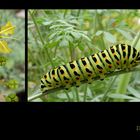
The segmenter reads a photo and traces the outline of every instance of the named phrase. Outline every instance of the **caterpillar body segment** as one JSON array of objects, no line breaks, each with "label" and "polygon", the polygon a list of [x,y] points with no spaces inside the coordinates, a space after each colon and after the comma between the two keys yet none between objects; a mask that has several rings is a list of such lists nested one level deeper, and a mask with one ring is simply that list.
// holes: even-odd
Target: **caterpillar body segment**
[{"label": "caterpillar body segment", "polygon": [[111,47],[103,51],[99,52],[87,57],[82,58],[78,60],[75,60],[64,65],[56,67],[56,68],[51,70],[42,77],[41,82],[41,88],[42,92],[46,92],[48,90],[54,89],[58,87],[65,87],[63,88],[68,89],[72,86],[76,85],[77,87],[81,85],[82,81],[87,81],[87,83],[91,83],[96,76],[100,77],[100,79],[104,79],[105,75],[108,73],[113,72],[117,70],[124,70],[124,69],[128,70],[137,65],[140,64],[140,52],[139,52],[134,48],[129,45],[125,44],[120,44],[112,46]]}]

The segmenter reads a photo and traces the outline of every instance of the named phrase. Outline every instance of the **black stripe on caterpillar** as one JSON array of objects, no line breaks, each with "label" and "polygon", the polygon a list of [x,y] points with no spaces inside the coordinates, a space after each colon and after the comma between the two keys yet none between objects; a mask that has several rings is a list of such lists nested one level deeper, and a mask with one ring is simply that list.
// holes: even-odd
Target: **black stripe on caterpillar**
[{"label": "black stripe on caterpillar", "polygon": [[129,45],[125,44],[119,44],[117,45],[111,46],[110,48],[92,55],[88,57],[80,58],[82,59],[72,61],[64,65],[56,67],[56,68],[51,70],[47,73],[45,74],[41,80],[41,92],[45,92],[52,89],[60,87],[64,87],[65,89],[69,89],[71,86],[76,85],[77,87],[80,86],[80,85],[82,81],[86,81],[89,83],[91,83],[95,77],[99,76],[101,78],[99,79],[104,79],[106,73],[113,72],[117,70],[130,69],[140,63],[140,52],[139,52],[134,48]]}]

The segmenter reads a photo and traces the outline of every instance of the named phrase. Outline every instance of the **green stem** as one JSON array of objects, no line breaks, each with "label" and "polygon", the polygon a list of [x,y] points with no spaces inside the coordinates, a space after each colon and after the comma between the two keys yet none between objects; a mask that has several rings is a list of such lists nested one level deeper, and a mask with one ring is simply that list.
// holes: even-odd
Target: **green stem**
[{"label": "green stem", "polygon": [[[47,93],[40,93],[40,91],[38,95],[38,93],[35,95],[30,96],[32,97],[28,97],[28,101],[31,101],[37,98],[41,98],[39,97],[43,96],[47,94],[50,94],[56,92],[56,91],[64,89],[65,88],[55,88],[57,89],[48,90]],[[127,73],[133,72],[140,71],[140,67],[136,67],[138,68],[134,68],[129,71],[124,70],[113,72],[115,73],[110,73],[106,75],[106,78],[109,77],[122,74]],[[99,77],[95,77],[94,80],[99,80],[100,78]],[[86,83],[84,80],[82,83]]]},{"label": "green stem", "polygon": [[36,21],[34,16],[29,9],[29,13],[35,25],[37,33],[38,33],[40,40],[43,46],[45,44],[42,36],[39,29]]},{"label": "green stem", "polygon": [[[97,26],[95,32],[99,30],[105,30],[101,21],[102,21],[99,14],[98,13],[96,9],[95,12],[95,17],[96,25],[100,26],[97,28]],[[101,44],[101,46],[105,47],[103,48],[102,49],[102,50],[106,48],[105,42],[102,34],[101,37],[101,41],[102,39]]]},{"label": "green stem", "polygon": [[51,60],[50,53],[48,51],[47,46],[48,44],[47,43],[43,46],[45,47],[45,51],[47,58],[51,64],[51,65],[54,69],[55,66],[52,59]]},{"label": "green stem", "polygon": [[84,91],[84,96],[83,101],[86,102],[87,92],[87,84],[85,84]]},{"label": "green stem", "polygon": [[68,99],[68,101],[71,101],[71,99],[66,89],[65,91],[66,95]]},{"label": "green stem", "polygon": [[81,10],[79,9],[77,13],[77,19],[80,15]]},{"label": "green stem", "polygon": [[76,99],[78,103],[80,101],[79,97],[78,90],[75,86],[74,89],[75,87]]},{"label": "green stem", "polygon": [[113,80],[111,81],[109,86],[105,93],[104,94],[103,98],[102,99],[103,102],[107,101],[107,98],[110,90],[118,76],[115,76]]},{"label": "green stem", "polygon": [[30,27],[29,30],[31,33],[34,39],[36,44],[37,44],[38,47],[39,45],[39,44],[37,40],[37,38],[31,29]]},{"label": "green stem", "polygon": [[33,95],[30,97],[28,97],[28,100],[29,102],[34,100],[43,96],[43,94],[41,93],[37,93],[39,94]]},{"label": "green stem", "polygon": [[63,17],[64,17],[65,20],[66,15],[68,11],[69,10],[65,10],[64,13]]},{"label": "green stem", "polygon": [[127,74],[123,75],[120,75],[119,80],[118,87],[116,91],[116,93],[120,93],[125,94],[127,89],[127,87],[129,83],[132,73],[128,73],[130,74],[125,75]]}]

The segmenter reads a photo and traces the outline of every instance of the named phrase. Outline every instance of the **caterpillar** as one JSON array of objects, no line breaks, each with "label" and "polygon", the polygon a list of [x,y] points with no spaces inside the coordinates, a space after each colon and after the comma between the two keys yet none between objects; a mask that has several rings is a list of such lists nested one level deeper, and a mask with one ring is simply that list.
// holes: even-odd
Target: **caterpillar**
[{"label": "caterpillar", "polygon": [[126,69],[128,70],[137,65],[140,63],[140,52],[139,52],[134,48],[129,45],[125,44],[117,44],[103,51],[94,54],[87,57],[81,58],[82,59],[72,61],[64,65],[60,66],[57,67],[51,70],[42,77],[41,82],[41,90],[42,92],[46,92],[49,90],[60,87],[64,87],[67,91],[71,86],[76,85],[74,86],[79,87],[82,81],[86,81],[89,83],[91,83],[95,77],[100,76],[98,77],[102,80],[104,79],[106,74],[118,70],[122,70]]}]

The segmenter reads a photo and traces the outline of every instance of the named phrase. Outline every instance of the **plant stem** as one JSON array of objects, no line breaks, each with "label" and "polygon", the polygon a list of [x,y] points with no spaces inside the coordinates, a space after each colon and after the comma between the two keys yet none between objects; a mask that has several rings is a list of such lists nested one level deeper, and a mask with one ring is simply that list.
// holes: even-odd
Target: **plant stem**
[{"label": "plant stem", "polygon": [[51,60],[50,53],[48,51],[47,46],[48,44],[47,43],[43,46],[45,47],[45,51],[47,58],[51,64],[51,65],[54,69],[55,66],[52,59]]},{"label": "plant stem", "polygon": [[34,16],[29,9],[29,13],[35,25],[37,33],[38,33],[40,40],[43,46],[45,44],[42,36],[38,27],[36,20]]},{"label": "plant stem", "polygon": [[[47,93],[40,93],[40,91],[38,95],[38,93],[35,95],[30,96],[32,97],[28,97],[28,101],[31,101],[37,98],[41,98],[40,97],[45,95],[48,94],[55,92],[59,90],[65,89],[62,87],[59,88],[53,89],[52,90],[48,90]],[[106,78],[109,77],[116,75],[120,75],[121,74],[133,72],[140,71],[140,67],[136,68],[133,68],[133,69],[129,71],[124,70],[113,72],[115,73],[110,73],[106,75]],[[99,77],[95,77],[94,80],[99,80],[100,78]],[[84,83],[85,83],[85,81],[81,82]]]},{"label": "plant stem", "polygon": [[84,96],[83,101],[86,102],[87,92],[87,84],[86,82],[84,89]]},{"label": "plant stem", "polygon": [[39,94],[33,95],[30,97],[28,97],[28,100],[29,102],[34,100],[43,96],[43,94],[41,93],[37,93]]},{"label": "plant stem", "polygon": [[118,85],[118,89],[117,87],[116,93],[120,93],[125,94],[127,89],[127,87],[129,83],[132,73],[130,73],[126,75],[120,75],[119,80],[120,78]]},{"label": "plant stem", "polygon": [[105,93],[104,94],[103,99],[102,97],[102,101],[105,102],[107,99],[108,94],[110,90],[118,76],[115,76],[113,80],[111,81],[109,86]]},{"label": "plant stem", "polygon": [[66,89],[65,91],[66,95],[68,99],[68,101],[71,101],[71,99]]},{"label": "plant stem", "polygon": [[77,102],[79,102],[80,101],[78,91],[76,87],[73,88],[75,88],[76,98]]},{"label": "plant stem", "polygon": [[80,15],[81,10],[79,9],[77,13],[77,19]]},{"label": "plant stem", "polygon": [[67,8],[64,12],[64,16],[63,14],[64,20],[68,11]]},{"label": "plant stem", "polygon": [[[96,25],[100,26],[97,28],[97,26],[95,32],[99,30],[103,30],[104,31],[105,30],[101,21],[102,21],[100,18],[100,16],[97,11],[96,9],[95,12],[95,17]],[[104,50],[106,47],[103,35],[101,35],[101,41],[102,39],[101,43],[102,45],[101,46],[105,47],[101,49]]]}]

